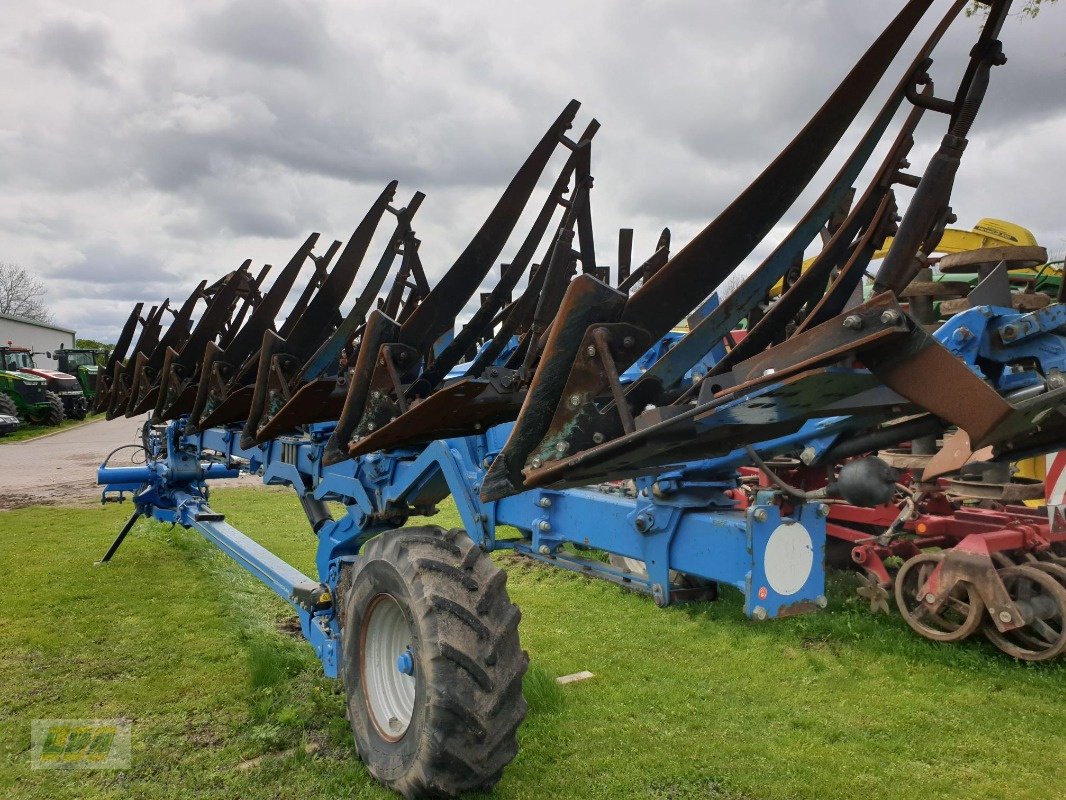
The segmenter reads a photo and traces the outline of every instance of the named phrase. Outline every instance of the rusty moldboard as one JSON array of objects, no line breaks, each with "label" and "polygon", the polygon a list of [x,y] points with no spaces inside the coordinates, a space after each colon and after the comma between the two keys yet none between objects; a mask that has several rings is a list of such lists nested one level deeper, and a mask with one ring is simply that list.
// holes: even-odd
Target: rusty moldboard
[{"label": "rusty moldboard", "polygon": [[231,388],[230,381],[236,377],[239,367],[261,343],[264,332],[274,327],[276,317],[309,257],[314,258],[313,249],[319,238],[319,233],[311,233],[298,249],[258,304],[245,324],[240,327],[226,344],[210,342],[205,346],[196,395],[191,407],[186,431],[190,433],[197,431],[205,411],[219,406]]},{"label": "rusty moldboard", "polygon": [[256,371],[255,387],[242,434],[242,441],[251,444],[257,441],[258,432],[281,408],[297,389],[297,378],[302,367],[334,329],[322,321],[339,317],[339,309],[353,282],[381,219],[389,208],[399,184],[394,180],[387,185],[360,221],[333,268],[324,279],[298,322],[289,329],[287,338],[268,330],[264,335]]},{"label": "rusty moldboard", "polygon": [[[844,133],[930,4],[926,2],[911,2],[900,12],[796,137],[738,198],[630,296],[615,319],[602,321],[623,322],[645,331],[650,342],[658,340],[720,284],[772,228],[809,183]],[[529,416],[520,415],[505,452],[506,470],[501,462],[499,469],[509,474],[510,491],[516,490],[517,470],[537,447],[552,444],[528,427],[534,418],[540,420],[545,412],[539,411]],[[585,386],[567,384],[551,391],[556,403],[552,410],[572,422],[581,405],[570,409],[560,405],[573,396],[587,396],[591,400],[607,387],[601,385],[590,393]],[[635,352],[615,366],[620,373],[630,366],[642,353]],[[551,401],[530,389],[525,405]],[[502,479],[503,473],[489,471],[493,482]],[[586,418],[592,412],[584,408]]]}]

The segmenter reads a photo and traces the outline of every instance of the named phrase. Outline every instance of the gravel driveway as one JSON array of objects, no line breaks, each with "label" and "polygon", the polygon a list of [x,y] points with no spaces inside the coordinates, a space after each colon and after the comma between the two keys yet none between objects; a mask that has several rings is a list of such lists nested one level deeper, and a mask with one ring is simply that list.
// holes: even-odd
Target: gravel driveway
[{"label": "gravel driveway", "polygon": [[[82,505],[99,502],[101,489],[96,484],[96,471],[107,454],[119,446],[139,442],[140,419],[119,418],[111,421],[97,421],[30,441],[5,444],[0,443],[0,509],[20,508],[35,505]],[[239,479],[221,482],[217,485],[261,485],[259,477],[242,475]],[[130,457],[138,452],[131,449],[116,454],[110,463],[116,466],[130,463]]]}]

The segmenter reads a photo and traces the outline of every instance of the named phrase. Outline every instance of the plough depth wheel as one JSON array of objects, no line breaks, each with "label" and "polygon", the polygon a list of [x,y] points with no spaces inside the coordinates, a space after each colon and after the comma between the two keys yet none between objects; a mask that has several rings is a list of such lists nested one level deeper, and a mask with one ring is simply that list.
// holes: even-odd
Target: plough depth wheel
[{"label": "plough depth wheel", "polygon": [[923,636],[935,641],[946,642],[959,641],[973,634],[980,625],[985,606],[974,588],[967,583],[960,580],[952,590],[945,607],[938,612],[933,612],[924,600],[927,591],[926,582],[945,556],[941,553],[922,553],[908,560],[900,569],[895,580],[895,595],[898,607],[903,618],[910,627]]},{"label": "plough depth wheel", "polygon": [[987,638],[1001,650],[1014,658],[1029,661],[1044,661],[1055,657],[1066,650],[1066,591],[1051,575],[1029,566],[1016,566],[999,569],[998,573],[1012,599],[1018,606],[1026,623],[1023,627],[1000,633],[991,618],[985,617],[983,630]]},{"label": "plough depth wheel", "polygon": [[518,623],[521,614],[505,592],[506,575],[460,530],[448,532],[435,526],[393,530],[369,541],[354,569],[345,605],[343,636],[343,672],[350,720],[358,752],[373,777],[407,797],[453,796],[466,791],[491,788],[518,751],[516,732],[527,711],[521,684],[529,660],[519,646]]}]

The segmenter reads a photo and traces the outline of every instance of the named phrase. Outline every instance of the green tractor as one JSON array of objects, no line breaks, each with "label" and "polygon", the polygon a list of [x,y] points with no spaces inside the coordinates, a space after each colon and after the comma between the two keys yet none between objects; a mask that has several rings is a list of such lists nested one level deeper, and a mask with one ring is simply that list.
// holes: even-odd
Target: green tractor
[{"label": "green tractor", "polygon": [[26,349],[0,348],[0,414],[14,416],[30,424],[57,426],[64,420],[63,402],[58,395],[48,389],[47,378],[22,371],[24,361],[32,365],[32,358]]},{"label": "green tractor", "polygon": [[87,400],[87,405],[91,408],[96,395],[98,375],[110,354],[109,350],[102,348],[69,348],[61,347],[50,354],[58,363],[58,371],[76,376],[82,391]]}]

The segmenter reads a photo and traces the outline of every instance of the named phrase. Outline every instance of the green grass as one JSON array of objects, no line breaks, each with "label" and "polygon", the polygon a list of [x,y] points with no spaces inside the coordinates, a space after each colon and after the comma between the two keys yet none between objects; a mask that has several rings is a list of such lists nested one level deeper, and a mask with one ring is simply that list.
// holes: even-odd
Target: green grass
[{"label": "green grass", "polygon": [[92,414],[81,420],[64,419],[59,426],[35,425],[22,421],[18,430],[0,437],[0,445],[27,441],[100,420],[104,418],[104,414]]},{"label": "green grass", "polygon": [[[521,731],[521,751],[493,795],[499,798],[817,799],[842,798],[1051,798],[1066,787],[1066,663],[1037,666],[1014,663],[980,640],[942,647],[915,637],[897,617],[871,617],[848,575],[831,580],[829,610],[821,614],[760,624],[743,619],[738,598],[659,610],[648,599],[582,577],[501,556],[509,571],[510,594],[523,610],[522,639],[532,658],[527,687],[531,713]],[[353,753],[338,686],[323,677],[308,647],[282,629],[291,616],[285,605],[192,532],[141,521],[108,567],[93,567],[130,509],[111,506],[90,509],[32,508],[0,514],[0,699],[0,798],[187,798],[392,797],[373,783]],[[124,717],[133,720],[133,767],[123,772],[32,771],[28,763],[30,720],[41,717]],[[234,524],[304,569],[311,570],[313,541],[293,496],[285,492],[223,489],[212,502]],[[586,669],[596,674],[588,681],[558,688],[553,677]],[[440,516],[442,524],[457,524],[450,504]]]}]

